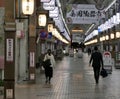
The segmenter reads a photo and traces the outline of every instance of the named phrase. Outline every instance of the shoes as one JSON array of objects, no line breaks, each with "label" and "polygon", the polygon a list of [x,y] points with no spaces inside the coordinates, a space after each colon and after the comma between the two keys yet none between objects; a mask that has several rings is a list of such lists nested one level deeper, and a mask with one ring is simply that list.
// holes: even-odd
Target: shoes
[{"label": "shoes", "polygon": [[46,79],[45,83],[48,84],[46,83],[51,84],[51,82],[47,80]]},{"label": "shoes", "polygon": [[96,81],[96,85],[97,84],[100,82]]}]

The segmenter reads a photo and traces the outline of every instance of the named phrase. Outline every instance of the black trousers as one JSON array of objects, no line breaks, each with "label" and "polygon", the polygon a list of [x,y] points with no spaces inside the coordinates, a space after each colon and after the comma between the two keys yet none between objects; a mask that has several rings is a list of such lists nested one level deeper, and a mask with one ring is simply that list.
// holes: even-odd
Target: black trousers
[{"label": "black trousers", "polygon": [[99,81],[100,71],[100,67],[93,67],[94,73],[94,77],[97,84]]},{"label": "black trousers", "polygon": [[47,77],[51,77],[52,79],[53,75],[53,68],[52,67],[48,67],[46,68],[45,69],[45,76]]}]

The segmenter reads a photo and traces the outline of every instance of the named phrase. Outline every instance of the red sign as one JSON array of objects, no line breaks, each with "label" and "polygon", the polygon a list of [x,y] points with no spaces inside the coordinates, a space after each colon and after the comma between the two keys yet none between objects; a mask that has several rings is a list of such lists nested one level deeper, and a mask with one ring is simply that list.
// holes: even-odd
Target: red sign
[{"label": "red sign", "polygon": [[107,51],[106,50],[103,54],[103,56],[107,58],[111,58],[111,53]]}]

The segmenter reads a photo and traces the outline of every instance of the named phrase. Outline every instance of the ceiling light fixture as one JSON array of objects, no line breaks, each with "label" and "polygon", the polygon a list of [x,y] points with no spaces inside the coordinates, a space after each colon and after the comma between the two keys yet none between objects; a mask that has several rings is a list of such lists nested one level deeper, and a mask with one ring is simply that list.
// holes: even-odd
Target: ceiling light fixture
[{"label": "ceiling light fixture", "polygon": [[83,30],[82,29],[78,29],[77,31],[77,29],[73,29],[72,32],[83,32]]}]

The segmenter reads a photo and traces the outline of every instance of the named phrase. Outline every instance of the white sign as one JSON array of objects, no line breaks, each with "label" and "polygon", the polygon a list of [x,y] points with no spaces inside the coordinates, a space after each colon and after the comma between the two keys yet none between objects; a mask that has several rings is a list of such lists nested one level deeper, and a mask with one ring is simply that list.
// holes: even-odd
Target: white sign
[{"label": "white sign", "polygon": [[30,80],[34,80],[35,78],[35,74],[30,74]]},{"label": "white sign", "polygon": [[107,66],[111,66],[112,64],[111,53],[107,51],[106,50],[103,54],[103,59],[104,67],[106,65]]},{"label": "white sign", "polygon": [[35,64],[35,53],[34,52],[30,52],[30,67],[34,67],[35,66],[34,62]]},{"label": "white sign", "polygon": [[6,59],[8,61],[13,61],[13,39],[7,39],[6,50],[6,56],[7,54]]},{"label": "white sign", "polygon": [[59,13],[58,7],[55,7],[55,9],[51,11],[50,9],[49,13],[49,17],[54,18],[54,17],[58,17]]},{"label": "white sign", "polygon": [[16,25],[16,30],[18,31],[19,30],[23,31],[24,29],[24,27],[23,22],[17,22]]},{"label": "white sign", "polygon": [[77,33],[73,33],[72,36],[72,42],[83,42],[84,39],[82,34]]},{"label": "white sign", "polygon": [[51,1],[47,3],[43,3],[43,8],[46,10],[54,10],[55,8],[55,0],[51,0]]},{"label": "white sign", "polygon": [[6,89],[6,98],[9,99],[13,99],[13,89]]},{"label": "white sign", "polygon": [[88,24],[97,23],[98,25],[99,20],[104,17],[105,19],[105,16],[102,11],[101,13],[95,6],[95,5],[80,4],[71,4],[67,6],[67,11],[66,20],[68,24]]}]

